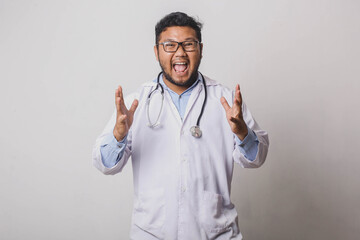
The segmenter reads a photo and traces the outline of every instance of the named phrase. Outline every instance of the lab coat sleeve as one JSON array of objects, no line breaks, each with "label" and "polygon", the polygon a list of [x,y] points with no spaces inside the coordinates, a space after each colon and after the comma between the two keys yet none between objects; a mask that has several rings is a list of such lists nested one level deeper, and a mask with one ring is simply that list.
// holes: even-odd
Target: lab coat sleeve
[{"label": "lab coat sleeve", "polygon": [[234,133],[235,137],[236,145],[239,149],[240,151],[245,157],[246,158],[252,161],[254,160],[257,154],[258,150],[258,146],[259,142],[254,132],[248,126],[248,132],[247,136],[242,140],[244,141],[240,140]]},{"label": "lab coat sleeve", "polygon": [[113,134],[109,134],[104,140],[100,148],[101,156],[103,164],[108,168],[110,168],[116,165],[123,155],[125,149],[127,145],[127,136],[122,140],[118,142],[114,136]]},{"label": "lab coat sleeve", "polygon": [[[266,158],[268,150],[269,144],[269,140],[267,132],[261,129],[255,120],[252,116],[245,103],[242,104],[243,116],[244,120],[248,127],[249,128],[254,132],[257,138],[258,142],[258,150],[256,156],[254,160],[249,159],[240,151],[239,147],[235,147],[233,154],[233,157],[234,161],[241,165],[244,168],[256,168],[261,166],[264,162]],[[234,145],[237,145],[236,141],[234,136]]]},{"label": "lab coat sleeve", "polygon": [[113,130],[115,125],[116,115],[116,111],[115,111],[110,120],[101,134],[97,139],[92,153],[94,166],[103,173],[107,175],[113,175],[122,171],[123,168],[126,164],[128,160],[131,155],[131,128],[129,131],[127,137],[127,143],[120,160],[116,161],[116,159],[115,158],[113,162],[117,162],[116,163],[113,167],[106,167],[103,162],[101,151],[101,147],[104,141],[104,139],[109,138],[112,134],[113,136]]}]

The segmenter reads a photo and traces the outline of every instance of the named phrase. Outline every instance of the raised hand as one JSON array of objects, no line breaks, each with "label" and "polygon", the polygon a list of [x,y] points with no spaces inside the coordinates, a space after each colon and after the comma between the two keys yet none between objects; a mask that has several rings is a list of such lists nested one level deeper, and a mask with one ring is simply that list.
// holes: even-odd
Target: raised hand
[{"label": "raised hand", "polygon": [[126,108],[123,97],[122,87],[120,85],[115,91],[115,103],[117,111],[116,121],[113,133],[117,141],[121,141],[127,134],[132,124],[133,120],[134,113],[138,105],[138,100],[135,99],[132,104],[129,110]]},{"label": "raised hand", "polygon": [[236,87],[235,91],[235,95],[233,105],[231,108],[228,103],[224,97],[221,97],[220,101],[225,110],[226,114],[226,117],[233,133],[236,134],[239,139],[242,140],[246,137],[248,133],[247,126],[244,120],[243,121],[242,108],[242,98],[239,84],[237,84]]}]

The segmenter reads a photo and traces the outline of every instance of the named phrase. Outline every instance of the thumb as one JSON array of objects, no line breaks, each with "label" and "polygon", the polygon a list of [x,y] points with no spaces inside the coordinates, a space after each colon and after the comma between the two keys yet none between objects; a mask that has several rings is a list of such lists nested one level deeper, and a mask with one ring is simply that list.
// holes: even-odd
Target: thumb
[{"label": "thumb", "polygon": [[230,110],[230,107],[227,101],[224,97],[220,97],[222,98],[220,100],[222,105],[226,112],[227,111],[228,111],[229,108]]},{"label": "thumb", "polygon": [[138,105],[138,101],[139,100],[135,99],[132,104],[129,110],[131,113],[134,113]]}]

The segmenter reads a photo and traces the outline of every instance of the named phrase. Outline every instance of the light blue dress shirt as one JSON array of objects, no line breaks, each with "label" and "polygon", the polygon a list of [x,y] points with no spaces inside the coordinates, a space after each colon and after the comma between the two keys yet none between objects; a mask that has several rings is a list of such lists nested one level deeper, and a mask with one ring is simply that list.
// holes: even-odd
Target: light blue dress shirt
[{"label": "light blue dress shirt", "polygon": [[[121,158],[125,149],[127,142],[127,135],[123,140],[118,142],[111,133],[109,136],[105,138],[101,146],[100,150],[103,163],[108,169],[116,165]],[[258,146],[259,142],[254,132],[248,127],[248,134],[242,142],[235,134],[235,139],[238,147],[241,153],[248,159],[252,161],[255,159],[258,151]],[[199,73],[199,77],[194,84],[181,94],[179,95],[167,87],[163,80],[160,76],[160,83],[164,88],[170,95],[172,100],[178,111],[182,120],[185,113],[186,106],[192,91],[197,84],[201,81],[201,77]]]}]

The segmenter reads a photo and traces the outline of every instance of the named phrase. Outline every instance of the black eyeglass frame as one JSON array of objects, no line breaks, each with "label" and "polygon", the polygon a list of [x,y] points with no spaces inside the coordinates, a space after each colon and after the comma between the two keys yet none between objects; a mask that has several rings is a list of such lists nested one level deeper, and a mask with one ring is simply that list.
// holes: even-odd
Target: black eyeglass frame
[{"label": "black eyeglass frame", "polygon": [[[162,45],[165,52],[172,53],[176,52],[178,49],[180,45],[181,45],[181,46],[185,52],[192,52],[196,51],[196,47],[200,44],[200,41],[196,40],[187,40],[185,41],[180,42],[174,41],[168,41],[156,44],[157,46]],[[186,50],[184,46],[183,47],[183,43],[187,43],[185,42],[195,42],[196,44],[195,49],[193,50]],[[176,50],[170,51],[166,51],[165,48],[165,44],[167,44],[168,43],[177,43],[177,45]]]}]

